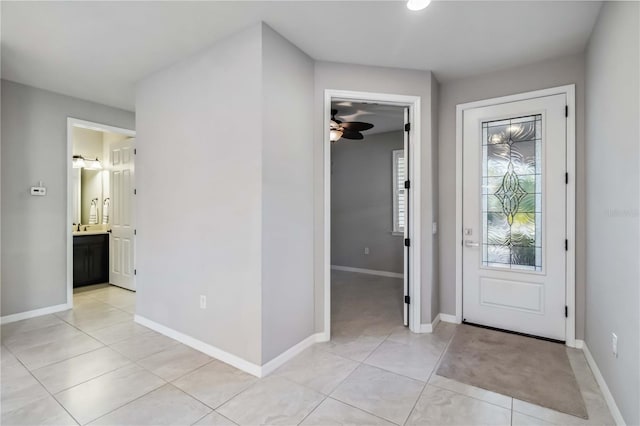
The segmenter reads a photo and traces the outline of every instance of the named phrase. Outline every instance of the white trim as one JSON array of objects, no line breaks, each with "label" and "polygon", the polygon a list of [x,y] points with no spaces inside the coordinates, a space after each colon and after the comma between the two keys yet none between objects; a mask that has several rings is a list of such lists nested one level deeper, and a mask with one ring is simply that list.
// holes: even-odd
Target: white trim
[{"label": "white trim", "polygon": [[566,100],[569,111],[566,130],[567,156],[567,171],[569,175],[569,182],[566,189],[566,229],[569,248],[566,253],[566,304],[568,308],[568,317],[566,321],[565,339],[567,346],[575,347],[575,255],[575,192],[576,160],[575,149],[576,143],[575,122],[576,118],[575,95],[575,84],[557,87],[484,100],[457,105],[456,110],[456,249],[456,323],[462,322],[462,294],[463,290],[462,263],[462,217],[463,207],[462,203],[463,157],[463,140],[462,136],[463,114],[464,110],[561,94],[566,95]]},{"label": "white trim", "polygon": [[575,93],[575,85],[569,85],[564,87],[568,109],[567,125],[566,130],[567,145],[566,158],[566,168],[569,178],[566,188],[566,237],[568,241],[568,249],[566,253],[566,304],[568,308],[568,316],[565,324],[566,330],[566,334],[565,338],[567,346],[575,347],[576,306],[575,302],[576,268],[576,242],[575,233],[576,221],[576,132],[575,126],[576,120]]},{"label": "white trim", "polygon": [[462,223],[463,205],[462,207],[463,191],[463,175],[462,171],[463,159],[463,153],[462,149],[463,145],[462,133],[463,119],[463,110],[459,104],[456,108],[456,211],[455,215],[456,221],[456,229],[455,227],[456,237],[454,242],[456,249],[456,267],[455,271],[456,285],[455,317],[458,324],[462,322],[462,244],[463,238]]},{"label": "white trim", "polygon": [[318,342],[323,342],[328,340],[324,333],[317,333],[310,336],[287,350],[262,366],[255,364],[235,355],[209,344],[163,325],[139,315],[134,315],[134,321],[139,324],[162,334],[210,356],[250,374],[260,378],[265,376],[271,373],[309,347]]},{"label": "white trim", "polygon": [[73,180],[73,169],[72,165],[73,147],[73,138],[72,131],[73,127],[77,127],[91,130],[121,134],[126,136],[133,137],[137,136],[135,130],[116,127],[99,123],[68,117],[67,120],[67,178],[66,182],[67,196],[67,216],[66,214],[67,240],[66,248],[67,254],[67,266],[66,270],[67,290],[67,303],[69,309],[73,308],[73,228],[72,224],[74,216],[73,195],[72,189],[70,184]]},{"label": "white trim", "polygon": [[591,369],[603,395],[609,409],[615,421],[617,426],[625,426],[625,421],[616,403],[614,398],[609,389],[595,361],[586,344],[583,341],[583,351],[588,364]]},{"label": "white trim", "polygon": [[435,328],[440,321],[440,315],[442,314],[438,314],[432,321],[431,323],[425,324],[420,324],[420,328],[418,329],[417,333],[432,333]]},{"label": "white trim", "polygon": [[308,337],[268,362],[261,367],[261,373],[260,377],[264,377],[270,374],[278,368],[299,354],[306,349],[318,342],[323,341],[324,333],[317,333]]},{"label": "white trim", "polygon": [[458,324],[461,322],[458,322],[456,315],[452,315],[448,314],[440,313],[439,316],[440,321],[450,323]]},{"label": "white trim", "polygon": [[395,278],[403,278],[405,274],[387,271],[375,270],[360,268],[343,266],[335,265],[331,265],[331,270],[336,270],[350,272],[367,274],[372,275],[388,277]]},{"label": "white trim", "polygon": [[0,324],[6,324],[23,320],[55,313],[71,309],[70,305],[66,303],[63,304],[55,305],[24,312],[13,314],[8,315],[0,317]]},{"label": "white trim", "polygon": [[583,349],[585,345],[584,341],[579,339],[575,339],[575,344],[574,348],[579,349]]},{"label": "white trim", "polygon": [[261,377],[261,367],[244,359],[211,345],[163,325],[136,314],[134,317],[135,322],[173,339],[197,350],[230,365],[257,377]]},{"label": "white trim", "polygon": [[421,97],[381,93],[335,90],[327,89],[324,94],[323,144],[324,216],[324,247],[323,260],[324,282],[324,334],[330,337],[331,321],[331,189],[331,144],[329,136],[329,124],[332,99],[355,101],[373,101],[377,103],[409,107],[411,119],[410,139],[411,143],[409,178],[412,182],[409,221],[410,236],[412,243],[410,247],[411,267],[409,272],[410,284],[409,290],[411,297],[415,302],[410,305],[410,322],[409,326],[412,331],[417,332],[421,329],[421,254],[421,105]]}]

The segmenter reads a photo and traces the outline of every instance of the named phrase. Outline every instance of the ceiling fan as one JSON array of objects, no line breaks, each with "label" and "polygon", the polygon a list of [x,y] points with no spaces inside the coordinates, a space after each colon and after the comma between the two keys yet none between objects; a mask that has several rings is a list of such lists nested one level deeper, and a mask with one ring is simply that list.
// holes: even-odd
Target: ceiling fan
[{"label": "ceiling fan", "polygon": [[330,123],[330,138],[331,142],[335,142],[342,138],[356,140],[360,140],[364,139],[364,135],[359,132],[373,128],[374,124],[363,122],[342,122],[335,117],[338,112],[337,108],[330,111],[332,115]]}]

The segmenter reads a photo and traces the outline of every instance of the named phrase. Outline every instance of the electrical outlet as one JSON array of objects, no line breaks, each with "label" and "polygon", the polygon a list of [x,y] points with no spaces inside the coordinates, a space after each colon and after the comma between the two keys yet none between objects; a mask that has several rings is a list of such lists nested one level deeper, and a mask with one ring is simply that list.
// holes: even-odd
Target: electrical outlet
[{"label": "electrical outlet", "polygon": [[369,247],[365,247],[364,249],[364,253],[365,255],[369,255],[370,251],[369,252]]},{"label": "electrical outlet", "polygon": [[205,295],[201,295],[200,298],[200,308],[202,309],[206,309],[207,301],[206,297]]},{"label": "electrical outlet", "polygon": [[618,338],[616,334],[614,333],[613,332],[611,336],[612,338],[612,351],[616,358],[617,356],[618,358]]},{"label": "electrical outlet", "polygon": [[438,226],[436,222],[433,222],[432,225],[432,233],[433,235],[437,234],[438,230]]}]

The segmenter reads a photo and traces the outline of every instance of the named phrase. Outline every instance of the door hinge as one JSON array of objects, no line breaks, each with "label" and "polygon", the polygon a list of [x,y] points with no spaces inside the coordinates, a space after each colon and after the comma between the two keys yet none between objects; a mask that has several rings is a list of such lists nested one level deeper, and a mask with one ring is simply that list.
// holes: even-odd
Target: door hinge
[{"label": "door hinge", "polygon": [[404,126],[404,130],[408,132],[409,131],[411,130],[411,123],[406,123]]},{"label": "door hinge", "polygon": [[405,238],[404,240],[404,244],[406,247],[410,247],[410,240],[409,238]]},{"label": "door hinge", "polygon": [[569,182],[569,174],[567,173],[565,173],[565,184],[568,184]]},{"label": "door hinge", "polygon": [[568,239],[565,239],[565,251],[568,251]]},{"label": "door hinge", "polygon": [[137,275],[137,269],[134,269],[134,275]]},{"label": "door hinge", "polygon": [[137,189],[134,189],[133,193],[135,194],[133,195],[137,195]]},{"label": "door hinge", "polygon": [[138,154],[137,153],[137,149],[135,147],[133,151],[134,155]]},{"label": "door hinge", "polygon": [[565,107],[565,117],[568,117],[569,113],[569,109],[567,104]]},{"label": "door hinge", "polygon": [[565,305],[565,317],[568,318],[568,306]]},{"label": "door hinge", "polygon": [[408,180],[407,179],[404,183],[404,188],[406,189],[410,189],[410,181]]},{"label": "door hinge", "polygon": [[137,231],[135,228],[133,231],[134,236],[135,235],[137,235]]},{"label": "door hinge", "polygon": [[410,304],[410,296],[406,295],[404,297],[404,303],[409,304]]}]

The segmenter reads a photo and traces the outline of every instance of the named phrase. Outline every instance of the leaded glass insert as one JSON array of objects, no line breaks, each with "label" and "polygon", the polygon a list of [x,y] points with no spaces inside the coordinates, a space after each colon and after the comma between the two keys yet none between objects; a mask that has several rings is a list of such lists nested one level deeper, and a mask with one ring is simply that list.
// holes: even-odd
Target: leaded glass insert
[{"label": "leaded glass insert", "polygon": [[483,139],[483,183],[482,200],[483,222],[483,265],[491,267],[538,271],[542,271],[542,241],[541,237],[542,207],[542,172],[541,168],[542,136],[542,114],[482,123]]}]

